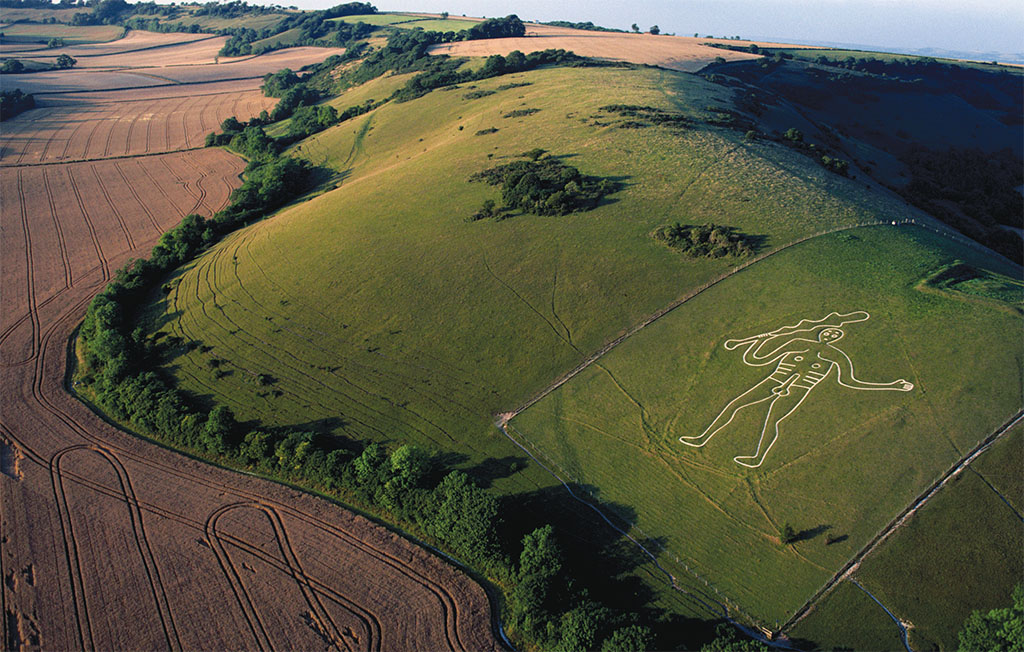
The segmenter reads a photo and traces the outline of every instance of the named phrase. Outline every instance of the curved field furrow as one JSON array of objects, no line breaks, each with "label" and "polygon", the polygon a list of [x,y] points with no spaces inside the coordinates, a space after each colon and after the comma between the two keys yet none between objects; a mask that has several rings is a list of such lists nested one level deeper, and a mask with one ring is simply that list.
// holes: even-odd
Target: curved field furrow
[{"label": "curved field furrow", "polygon": [[[396,370],[386,370],[379,362],[374,366],[359,363],[353,356],[341,352],[352,347],[314,328],[304,335],[277,321],[280,317],[271,306],[256,301],[244,286],[242,278],[238,273],[238,251],[248,238],[248,233],[246,238],[237,238],[234,248],[221,247],[216,260],[203,261],[196,269],[208,277],[211,272],[229,266],[233,279],[224,281],[228,287],[237,287],[257,308],[252,310],[236,299],[226,306],[218,306],[221,315],[230,321],[233,331],[245,331],[243,324],[262,324],[265,320],[276,324],[275,332],[287,331],[298,340],[294,345],[278,345],[277,350],[295,362],[288,366],[296,371],[295,375],[288,374],[289,382],[294,381],[304,385],[303,396],[319,387],[328,389],[334,395],[351,396],[351,392],[344,389],[345,385],[365,396],[380,400],[368,387],[352,382],[354,378],[363,379],[374,378],[403,386],[408,391],[443,409],[460,409],[470,413],[470,409],[450,396],[468,390],[463,377],[448,377],[451,387],[436,384],[438,380],[445,380],[444,374],[431,374],[432,384],[424,385],[421,378],[412,373],[408,365],[397,365]],[[314,362],[322,362],[324,358],[339,361],[343,373],[318,374],[319,384],[311,386],[306,377],[320,369]],[[251,354],[238,351],[238,344],[243,341],[236,338],[233,343],[232,358],[247,360],[251,355],[264,356],[266,347],[259,339],[255,342]],[[443,433],[443,429],[406,408],[406,414]],[[243,311],[237,318],[229,318],[229,311]],[[288,296],[281,292],[275,292],[275,296],[283,298]],[[230,251],[232,262],[225,262]],[[206,279],[215,286],[219,282]],[[209,293],[214,294],[212,287],[208,286]]]},{"label": "curved field furrow", "polygon": [[58,218],[56,204],[50,185],[46,169],[42,169],[42,179],[45,193],[50,212],[58,239],[58,247],[64,272],[64,290],[72,285],[72,277],[70,261],[67,246],[62,227]]},{"label": "curved field furrow", "polygon": [[[182,647],[167,602],[167,596],[147,538],[140,510],[128,474],[116,456],[101,447],[78,445],[58,451],[50,461],[51,481],[64,535],[65,556],[68,563],[80,638],[84,648],[113,649],[125,646],[122,613],[137,613],[135,619],[156,616],[160,627],[148,626],[147,631],[162,631],[163,641],[153,644],[179,651]],[[117,495],[114,509],[104,509],[94,492],[83,492],[68,481],[66,470],[70,458],[82,458],[84,453],[94,464],[76,472],[79,477],[92,474],[108,476],[105,483]],[[125,551],[118,555],[120,571],[112,585],[109,573],[103,573],[103,561],[94,557],[101,552]],[[133,603],[138,595],[147,593],[151,595],[153,610],[137,610]],[[89,615],[89,602],[94,603],[93,616]],[[142,626],[145,622],[135,622],[132,626]],[[69,501],[69,489],[75,499]],[[114,612],[114,618],[102,612]]]},{"label": "curved field furrow", "polygon": [[22,229],[24,234],[23,245],[24,256],[26,263],[26,270],[25,279],[27,286],[26,296],[27,300],[27,306],[31,327],[30,356],[34,357],[37,353],[40,328],[36,305],[34,273],[35,269],[32,252],[32,243],[27,214],[27,202],[23,187],[23,174],[21,169],[17,171],[17,192]]},{"label": "curved field furrow", "polygon": [[[211,301],[202,301],[199,284],[192,288],[194,300],[198,302],[208,325],[213,325],[225,335],[217,340],[219,348],[232,351],[232,358],[236,366],[247,365],[260,365],[246,371],[255,379],[264,368],[272,367],[296,389],[287,391],[297,397],[303,397],[303,401],[299,404],[307,408],[318,408],[322,414],[336,415],[339,411],[337,406],[323,402],[317,398],[321,391],[330,389],[322,380],[310,376],[308,372],[310,365],[301,362],[285,349],[268,347],[265,342],[247,332],[228,316],[224,306],[218,304],[209,275],[212,265],[204,264],[195,276],[202,281],[211,297]],[[402,427],[401,422],[369,404],[372,400],[380,398],[358,388],[350,379],[342,378],[350,387],[360,394],[361,398],[342,392],[337,392],[347,409],[343,411],[345,419],[359,424],[381,438],[386,432],[370,424],[375,421],[390,422],[391,427]],[[243,351],[237,349],[238,343],[249,344]],[[197,324],[197,332],[210,332]],[[212,317],[213,309],[217,311],[221,319]],[[419,431],[425,438],[434,439],[426,433]],[[283,355],[291,359],[285,361]]]},{"label": "curved field furrow", "polygon": [[106,202],[108,207],[120,226],[126,241],[127,246],[129,250],[135,249],[135,242],[127,225],[124,218],[107,189],[97,167],[90,167],[96,182],[96,187]]},{"label": "curved field furrow", "polygon": [[[5,518],[1,522],[5,569],[34,566],[36,582],[4,587],[5,644],[25,645],[7,625],[6,614],[26,610],[41,631],[41,648],[64,649],[242,648],[252,646],[242,615],[216,611],[231,602],[232,586],[217,576],[218,558],[203,524],[183,514],[207,514],[240,501],[261,507],[227,509],[214,524],[216,540],[242,577],[241,585],[270,629],[268,641],[275,647],[332,645],[339,649],[494,649],[487,598],[479,586],[438,558],[342,509],[265,481],[213,468],[126,435],[106,424],[65,392],[61,380],[68,357],[67,340],[101,281],[131,256],[144,255],[162,230],[180,220],[186,206],[207,215],[225,205],[244,165],[235,157],[214,149],[121,161],[59,162],[77,158],[114,157],[159,150],[161,130],[164,148],[194,145],[219,118],[270,108],[275,100],[250,91],[240,94],[217,93],[159,98],[167,89],[128,94],[106,91],[71,102],[53,94],[54,105],[36,124],[12,122],[1,138],[2,166],[17,160],[30,164],[0,179],[5,200],[0,211],[0,241],[5,251],[0,342],[4,363],[0,384],[9,401],[0,415],[0,432],[22,455],[24,476],[3,483]],[[8,505],[24,506],[30,529],[6,513]],[[94,101],[109,94],[132,101]],[[24,359],[17,367],[5,364],[16,357]],[[248,315],[229,310],[232,319]]]},{"label": "curved field furrow", "polygon": [[[387,550],[379,540],[376,546],[364,536],[359,536],[324,519],[309,511],[280,502],[271,501],[280,512],[314,527],[313,532],[322,532],[336,537],[348,545],[346,549],[354,550],[391,568],[416,585],[425,589],[438,600],[443,608],[445,646],[454,649],[475,649],[481,647],[484,640],[491,641],[486,647],[490,648],[495,645],[489,636],[478,639],[475,645],[466,646],[461,643],[462,632],[459,623],[460,616],[456,598],[448,589]],[[107,448],[113,453],[144,467],[158,470],[165,474],[188,479],[195,486],[204,486],[252,500],[266,500],[262,496],[206,477],[189,474],[178,466],[159,462],[146,455],[141,455],[130,449],[107,444]],[[33,398],[43,408],[85,439],[100,446],[105,444],[93,436],[85,425],[76,418],[62,410],[45,393],[42,387],[33,383]],[[54,323],[44,336],[44,345],[49,345],[55,333],[69,328],[73,320],[67,318],[75,313],[69,312],[61,319]],[[37,356],[37,371],[42,369],[44,356]],[[411,644],[418,639],[413,638],[406,642]],[[387,535],[383,530],[376,536]]]},{"label": "curved field furrow", "polygon": [[[266,641],[271,649],[310,646],[303,639],[318,643],[320,638],[336,650],[379,649],[380,623],[376,616],[340,595],[331,596],[346,603],[351,612],[341,628],[325,608],[320,594],[304,571],[277,511],[272,507],[253,502],[228,504],[213,512],[207,521],[206,534],[211,547],[217,552],[218,558],[259,643]],[[283,621],[269,608],[277,603],[285,593],[294,593],[289,602],[300,601],[306,605],[305,624]],[[264,576],[270,568],[287,576],[291,581],[269,580]],[[256,512],[256,517],[243,518],[241,512]],[[278,621],[268,628],[263,624],[267,621]],[[353,636],[344,636],[346,632],[360,632]],[[238,529],[237,535],[229,532]]]},{"label": "curved field furrow", "polygon": [[[44,134],[50,129],[48,118],[57,111],[44,109],[40,112],[31,110],[26,117],[24,113],[22,121],[10,121],[13,130],[5,125],[5,147],[4,152],[5,158],[16,153],[18,158],[13,161],[4,164],[8,165],[20,166],[33,149],[38,148],[41,152],[48,144],[40,134]],[[14,146],[16,142],[19,146]]]},{"label": "curved field furrow", "polygon": [[124,186],[135,200],[144,214],[145,214],[152,226],[157,236],[163,232],[153,214],[143,199],[139,195],[134,185],[127,177],[119,162],[114,162],[113,167],[123,182]]}]

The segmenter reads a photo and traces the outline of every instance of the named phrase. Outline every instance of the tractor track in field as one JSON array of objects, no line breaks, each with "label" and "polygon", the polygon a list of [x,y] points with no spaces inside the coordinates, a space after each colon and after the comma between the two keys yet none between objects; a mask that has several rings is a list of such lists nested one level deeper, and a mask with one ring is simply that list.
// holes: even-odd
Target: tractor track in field
[{"label": "tractor track in field", "polygon": [[64,482],[66,474],[62,472],[61,463],[68,454],[78,451],[90,451],[102,457],[114,471],[119,480],[120,492],[112,491],[113,496],[128,507],[130,524],[138,552],[146,572],[147,579],[168,647],[172,650],[181,650],[182,646],[168,603],[167,595],[152,553],[152,548],[147,538],[142,520],[142,515],[129,475],[117,457],[102,447],[86,445],[76,445],[58,451],[51,459],[49,464],[54,494],[64,535],[65,550],[76,609],[76,617],[83,649],[87,637],[91,648],[96,649],[92,624],[89,618],[81,561],[82,554],[79,540],[75,537],[73,513],[69,506]]},{"label": "tractor track in field", "polygon": [[114,162],[112,165],[128,189],[130,194],[139,204],[158,236],[163,232],[159,225],[152,212],[139,195],[134,186],[118,163]]},{"label": "tractor track in field", "polygon": [[[266,497],[205,477],[197,477],[177,467],[153,461],[150,457],[105,441],[93,435],[84,423],[52,402],[43,391],[42,382],[45,351],[50,350],[56,334],[67,330],[76,318],[78,311],[91,299],[87,295],[47,329],[42,339],[41,352],[35,355],[36,369],[31,395],[33,401],[78,435],[95,446],[101,447],[111,455],[198,485],[254,501],[267,502]],[[434,595],[442,609],[447,626],[445,632],[446,639],[454,649],[466,649],[459,640],[459,632],[456,626],[457,600],[445,587],[431,580],[385,550],[376,547],[304,510],[270,500],[269,504],[289,515],[340,538],[352,547],[363,552],[393,568]],[[25,453],[27,458],[43,466],[50,466],[50,462],[36,452],[9,429],[6,424],[0,424],[5,437],[16,444]],[[87,635],[83,625],[81,647],[86,648]],[[132,494],[126,499],[141,508],[139,501]]]},{"label": "tractor track in field", "polygon": [[[259,633],[268,644],[265,649],[274,649],[255,603],[224,544],[227,541],[290,576],[295,583],[318,626],[317,630],[326,638],[335,649],[354,652],[354,648],[342,634],[342,630],[324,607],[321,597],[304,571],[290,542],[279,513],[274,508],[253,502],[242,502],[225,505],[213,512],[207,519],[205,530],[208,543],[215,552],[243,612],[248,620],[258,644],[262,647]],[[242,509],[253,509],[266,517],[274,532],[274,539],[280,556],[276,557],[238,538],[222,534],[218,528],[219,519],[229,512]],[[376,632],[376,636],[371,635],[369,649],[379,649],[380,635],[380,623],[376,616],[367,610],[356,607],[358,611],[349,611],[362,622],[368,633]]]},{"label": "tractor track in field", "polygon": [[27,300],[29,318],[31,322],[31,346],[29,359],[38,354],[38,347],[40,328],[36,302],[31,237],[26,208],[27,202],[23,187],[23,178],[22,171],[18,169],[17,178],[17,187],[19,198],[19,210],[24,237],[23,246],[26,264]]},{"label": "tractor track in field", "polygon": [[101,194],[105,200],[115,218],[119,224],[125,238],[128,250],[136,250],[135,241],[131,234],[129,229],[121,212],[117,207],[96,167],[91,168]]},{"label": "tractor track in field", "polygon": [[51,216],[58,239],[58,247],[64,272],[65,282],[64,289],[70,288],[72,284],[72,276],[70,262],[65,237],[57,214],[56,205],[50,185],[46,169],[41,169],[44,190]]}]

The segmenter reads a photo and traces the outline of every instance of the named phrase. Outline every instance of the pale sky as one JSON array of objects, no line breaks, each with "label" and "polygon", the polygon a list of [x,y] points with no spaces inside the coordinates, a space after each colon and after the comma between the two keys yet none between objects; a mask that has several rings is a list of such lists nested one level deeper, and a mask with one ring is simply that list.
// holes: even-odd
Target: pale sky
[{"label": "pale sky", "polygon": [[[551,20],[590,21],[603,26],[627,29],[635,22],[644,31],[656,23],[664,33],[712,35],[839,42],[912,49],[925,48],[986,52],[1024,53],[1024,0],[656,0],[641,2],[608,0],[368,0],[382,11],[448,11],[451,15],[500,16],[515,13],[525,20]],[[279,5],[297,2],[301,8],[323,8],[337,4],[341,0],[278,0]]]}]

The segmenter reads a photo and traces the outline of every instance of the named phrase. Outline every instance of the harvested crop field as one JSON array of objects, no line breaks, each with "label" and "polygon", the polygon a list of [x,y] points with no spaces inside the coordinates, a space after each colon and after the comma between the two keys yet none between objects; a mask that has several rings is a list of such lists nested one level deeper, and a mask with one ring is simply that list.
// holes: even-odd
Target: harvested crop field
[{"label": "harvested crop field", "polygon": [[22,43],[26,42],[45,43],[52,38],[63,38],[67,44],[72,44],[98,42],[108,42],[116,40],[123,36],[125,28],[115,25],[101,25],[75,26],[58,24],[17,23],[4,27],[4,40],[11,43]]},{"label": "harvested crop field", "polygon": [[227,37],[220,37],[209,34],[195,34],[179,32],[163,33],[140,30],[129,30],[123,38],[107,42],[76,45],[70,44],[66,47],[60,48],[59,52],[66,53],[76,58],[102,56],[132,52],[154,48],[159,48],[194,42],[215,40],[224,41]]},{"label": "harvested crop field", "polygon": [[464,41],[433,46],[430,51],[434,54],[446,54],[454,56],[488,56],[496,54],[505,55],[516,49],[526,53],[555,48],[569,50],[581,56],[659,66],[677,71],[695,72],[720,57],[729,61],[757,58],[758,55],[713,48],[703,44],[706,39],[609,32],[594,32],[530,25],[535,36]]},{"label": "harvested crop field", "polygon": [[[264,75],[285,68],[297,69],[307,65],[321,62],[329,56],[344,53],[342,48],[297,47],[273,52],[258,56],[196,65],[155,65],[160,56],[156,52],[146,51],[142,60],[150,63],[149,67],[140,67],[136,62],[140,55],[131,54],[111,60],[120,62],[122,67],[97,69],[77,69],[5,76],[5,82],[28,93],[61,93],[79,91],[95,91],[181,84],[210,83],[232,80],[248,79],[255,81],[254,87],[258,87]],[[202,43],[187,45],[198,48]]]},{"label": "harvested crop field", "polygon": [[201,147],[207,134],[218,129],[221,122],[231,115],[246,120],[273,106],[276,100],[264,96],[251,88],[243,91],[227,92],[214,85],[198,87],[186,92],[179,87],[164,88],[151,99],[144,98],[145,91],[114,92],[96,95],[84,94],[53,99],[51,107],[49,97],[41,101],[42,107],[26,112],[7,122],[0,138],[0,166],[23,165],[139,155]]},{"label": "harvested crop field", "polygon": [[[1,176],[0,245],[4,253],[0,315],[0,392],[5,397],[0,423],[0,595],[2,638],[6,649],[308,649],[369,650],[422,648],[479,650],[496,649],[488,598],[479,585],[438,557],[379,526],[323,500],[253,477],[207,466],[113,428],[65,390],[68,342],[90,299],[128,258],[146,255],[161,233],[192,211],[208,215],[225,205],[245,162],[216,148],[126,158],[117,147],[133,152],[136,137],[120,137],[123,119],[104,132],[98,126],[92,140],[122,143],[106,151],[119,159],[38,165],[6,165]],[[142,103],[181,102],[170,114],[188,125],[214,119],[202,102],[186,104],[191,96],[163,97],[151,94],[121,103],[115,93],[96,94],[112,106],[143,115]],[[26,131],[19,136],[24,151],[47,163],[62,130]],[[83,108],[72,98],[22,115],[72,115]],[[100,146],[91,144],[82,151],[95,154]]]},{"label": "harvested crop field", "polygon": [[[95,51],[88,47],[74,48],[64,48],[47,51],[48,56],[32,55],[32,59],[38,61],[48,61],[66,52],[77,59],[76,69],[89,68],[111,68],[126,67],[126,62],[131,68],[158,67],[186,65],[215,64],[218,60],[218,54],[228,37],[202,35],[206,38],[152,45],[139,45],[131,50],[109,52]],[[131,53],[130,58],[124,55]],[[235,60],[226,58],[225,61]]]}]

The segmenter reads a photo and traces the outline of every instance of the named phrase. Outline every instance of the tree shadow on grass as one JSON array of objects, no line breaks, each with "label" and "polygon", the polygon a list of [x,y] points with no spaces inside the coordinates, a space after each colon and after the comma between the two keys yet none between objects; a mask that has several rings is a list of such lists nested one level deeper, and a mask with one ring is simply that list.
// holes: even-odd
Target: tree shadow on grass
[{"label": "tree shadow on grass", "polygon": [[805,529],[797,532],[792,541],[794,543],[813,539],[832,529],[832,525],[819,525],[812,528]]},{"label": "tree shadow on grass", "polygon": [[[504,542],[505,554],[517,561],[523,536],[549,523],[554,526],[555,536],[562,551],[565,577],[570,578],[570,593],[582,594],[607,606],[617,613],[639,613],[642,621],[654,628],[658,641],[675,649],[696,649],[714,637],[714,622],[670,612],[666,607],[666,593],[671,593],[668,574],[657,568],[648,553],[622,532],[630,532],[638,515],[630,505],[598,500],[599,492],[595,486],[571,482],[567,487],[559,485],[507,496],[502,499],[502,529],[498,539]],[[656,555],[663,549],[667,541],[660,537],[637,539],[645,549]],[[681,593],[673,594],[685,602],[694,602]],[[659,592],[656,587],[664,581],[665,591]]]},{"label": "tree shadow on grass", "polygon": [[528,458],[521,456],[505,456],[500,458],[490,457],[471,467],[465,469],[466,473],[476,481],[477,485],[483,488],[490,488],[495,480],[512,476],[526,466]]}]

